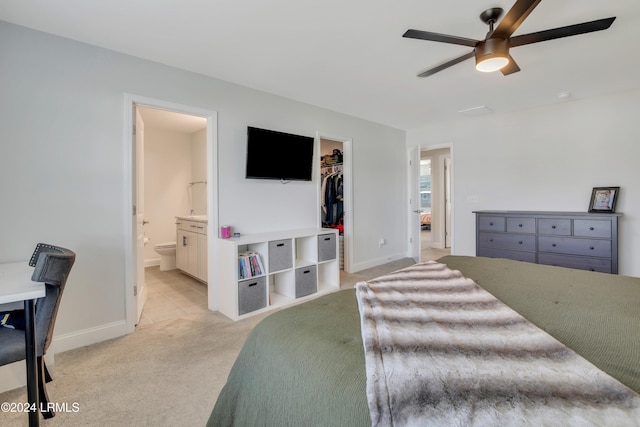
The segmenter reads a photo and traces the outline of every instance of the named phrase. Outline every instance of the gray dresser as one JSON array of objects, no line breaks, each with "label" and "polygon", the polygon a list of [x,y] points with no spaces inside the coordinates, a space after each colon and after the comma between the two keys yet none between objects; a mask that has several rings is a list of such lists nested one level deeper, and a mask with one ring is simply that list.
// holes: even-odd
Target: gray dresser
[{"label": "gray dresser", "polygon": [[594,271],[618,274],[618,219],[622,214],[610,213],[510,211],[475,211],[476,217],[476,256],[501,258]]}]

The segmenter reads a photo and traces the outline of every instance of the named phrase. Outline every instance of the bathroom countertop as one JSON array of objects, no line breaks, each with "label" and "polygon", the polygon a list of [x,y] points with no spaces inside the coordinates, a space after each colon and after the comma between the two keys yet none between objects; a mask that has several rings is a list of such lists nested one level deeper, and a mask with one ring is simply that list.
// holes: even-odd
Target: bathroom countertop
[{"label": "bathroom countertop", "polygon": [[197,215],[189,216],[191,215],[188,215],[184,216],[176,216],[177,219],[187,220],[206,223],[208,222],[208,216],[206,215]]}]

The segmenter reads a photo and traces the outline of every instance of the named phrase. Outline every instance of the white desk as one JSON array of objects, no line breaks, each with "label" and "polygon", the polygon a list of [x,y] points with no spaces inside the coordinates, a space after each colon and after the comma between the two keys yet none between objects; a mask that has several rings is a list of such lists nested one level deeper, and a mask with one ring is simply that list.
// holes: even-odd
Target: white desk
[{"label": "white desk", "polygon": [[[37,377],[37,366],[35,316],[35,299],[46,296],[46,288],[44,284],[31,281],[33,270],[26,261],[18,263],[0,264],[0,304],[20,301],[24,301],[26,329],[25,334],[25,340],[28,402],[32,408],[39,408],[39,395]],[[29,427],[39,426],[39,410],[29,412]]]}]

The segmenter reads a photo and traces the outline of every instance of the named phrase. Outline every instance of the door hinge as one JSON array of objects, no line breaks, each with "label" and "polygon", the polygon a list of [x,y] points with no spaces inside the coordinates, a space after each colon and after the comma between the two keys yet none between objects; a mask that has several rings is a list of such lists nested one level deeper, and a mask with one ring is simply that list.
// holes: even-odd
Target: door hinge
[{"label": "door hinge", "polygon": [[137,214],[137,209],[136,205],[133,205],[132,208],[132,212],[133,216],[136,216]]},{"label": "door hinge", "polygon": [[133,124],[132,129],[132,134],[135,135],[136,135],[137,129],[135,124]]},{"label": "door hinge", "polygon": [[134,296],[137,296],[137,286],[134,286],[134,290],[133,288],[134,292]]}]

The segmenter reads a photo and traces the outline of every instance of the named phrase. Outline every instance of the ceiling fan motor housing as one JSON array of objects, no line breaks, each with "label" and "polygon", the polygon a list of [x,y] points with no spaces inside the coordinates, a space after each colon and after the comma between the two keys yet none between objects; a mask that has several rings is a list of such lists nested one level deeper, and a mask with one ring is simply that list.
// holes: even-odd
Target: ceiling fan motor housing
[{"label": "ceiling fan motor housing", "polygon": [[496,71],[495,67],[488,69],[483,69],[484,66],[488,66],[487,62],[498,61],[502,66],[496,69],[501,68],[509,63],[509,43],[508,39],[498,38],[490,38],[480,43],[475,47],[476,68],[481,71]]}]

